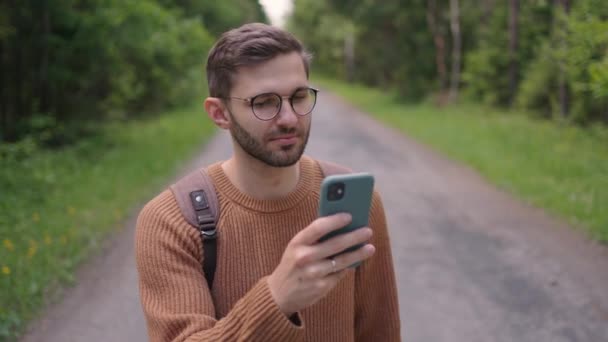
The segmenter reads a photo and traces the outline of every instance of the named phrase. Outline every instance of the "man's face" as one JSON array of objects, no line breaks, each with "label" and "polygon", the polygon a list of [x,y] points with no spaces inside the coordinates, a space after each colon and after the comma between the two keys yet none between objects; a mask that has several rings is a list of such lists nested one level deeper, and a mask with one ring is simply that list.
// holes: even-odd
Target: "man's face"
[{"label": "man's face", "polygon": [[311,114],[303,116],[294,113],[288,99],[297,89],[308,87],[308,81],[301,56],[297,52],[278,56],[267,62],[254,66],[240,68],[233,79],[233,86],[230,97],[249,98],[262,93],[275,93],[284,97],[280,111],[272,120],[264,121],[257,118],[252,111],[249,103],[238,100],[230,100],[229,105],[231,117],[230,131],[233,138],[242,150],[254,158],[270,166],[277,167],[285,167],[293,165],[299,160],[305,149],[309,135],[311,120]]}]

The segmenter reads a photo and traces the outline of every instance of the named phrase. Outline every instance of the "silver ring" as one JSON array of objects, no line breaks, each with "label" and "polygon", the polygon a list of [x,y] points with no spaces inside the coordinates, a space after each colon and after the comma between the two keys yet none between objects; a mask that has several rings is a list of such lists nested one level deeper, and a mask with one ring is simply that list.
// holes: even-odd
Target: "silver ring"
[{"label": "silver ring", "polygon": [[336,271],[336,263],[335,259],[332,258],[331,260],[332,268],[332,272],[330,273],[335,273]]}]

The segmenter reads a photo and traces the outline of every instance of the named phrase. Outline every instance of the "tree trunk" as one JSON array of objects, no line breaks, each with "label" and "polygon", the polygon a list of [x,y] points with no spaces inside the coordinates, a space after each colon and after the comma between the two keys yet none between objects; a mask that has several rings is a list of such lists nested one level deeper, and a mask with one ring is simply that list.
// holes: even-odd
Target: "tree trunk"
[{"label": "tree trunk", "polygon": [[48,2],[44,7],[42,17],[42,48],[40,52],[41,58],[40,74],[39,75],[39,90],[38,88],[40,99],[40,112],[46,113],[50,111],[50,92],[48,79],[49,53],[49,43],[51,28],[49,9]]},{"label": "tree trunk", "polygon": [[[559,102],[560,114],[563,118],[569,117],[569,93],[568,86],[566,78],[566,68],[565,63],[562,59],[559,64],[559,83],[558,98]],[[570,0],[557,0],[558,4],[561,5],[565,13],[568,14],[570,9]],[[566,33],[562,33],[560,40],[560,44],[562,49],[566,50],[566,41],[564,37]],[[565,30],[565,23],[559,23],[559,21],[555,21],[559,24],[558,30]]]},{"label": "tree trunk", "polygon": [[445,39],[439,27],[438,20],[438,12],[436,0],[427,0],[427,21],[430,31],[433,36],[433,40],[435,47],[435,52],[436,54],[435,59],[438,77],[439,77],[440,89],[440,104],[443,104],[443,98],[448,86],[448,82],[446,62]]},{"label": "tree trunk", "polygon": [[16,32],[11,38],[12,61],[10,63],[12,71],[11,90],[12,88],[12,100],[13,104],[12,108],[12,114],[9,110],[8,139],[11,141],[16,139],[18,134],[16,127],[19,121],[25,121],[23,120],[29,116],[24,112],[23,97],[23,77],[25,77],[25,70],[23,70],[23,62],[22,43],[23,33],[20,32],[23,19],[18,10],[14,10],[14,25]]},{"label": "tree trunk", "polygon": [[488,19],[491,15],[495,5],[495,0],[483,0],[482,3],[482,11],[485,18],[483,18],[481,19],[487,21]]},{"label": "tree trunk", "polygon": [[510,0],[509,23],[509,57],[510,61],[509,70],[509,106],[512,106],[517,92],[518,74],[518,27],[519,5],[519,0]]},{"label": "tree trunk", "polygon": [[5,75],[7,70],[5,58],[5,42],[2,40],[0,40],[0,144],[6,139],[7,132],[8,118],[7,97],[5,93],[7,87],[7,83],[5,79]]},{"label": "tree trunk", "polygon": [[354,32],[349,30],[345,38],[344,43],[344,59],[345,66],[346,78],[348,82],[353,82],[354,78],[354,74],[355,46],[355,41]]},{"label": "tree trunk", "polygon": [[495,4],[495,0],[483,0],[481,4],[482,8],[482,16],[480,22],[483,29],[487,28],[488,24],[489,24],[492,13],[494,9]]},{"label": "tree trunk", "polygon": [[450,0],[450,15],[451,29],[453,38],[452,51],[452,69],[448,101],[452,103],[457,100],[460,80],[461,48],[460,16],[459,15],[459,4],[458,0]]}]

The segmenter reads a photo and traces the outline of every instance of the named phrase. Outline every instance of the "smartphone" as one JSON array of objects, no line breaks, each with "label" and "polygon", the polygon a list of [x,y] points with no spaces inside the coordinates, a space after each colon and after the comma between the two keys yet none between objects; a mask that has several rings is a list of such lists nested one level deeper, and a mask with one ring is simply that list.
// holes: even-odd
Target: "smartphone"
[{"label": "smartphone", "polygon": [[[328,176],[323,180],[320,193],[319,216],[328,216],[338,213],[347,212],[352,216],[352,220],[350,224],[340,229],[334,231],[322,237],[319,242],[324,241],[338,235],[343,234],[368,225],[369,214],[374,186],[374,177],[368,173],[351,173],[345,174]],[[333,256],[356,250],[364,245],[355,245]],[[361,263],[356,263],[350,267],[357,267]]]}]

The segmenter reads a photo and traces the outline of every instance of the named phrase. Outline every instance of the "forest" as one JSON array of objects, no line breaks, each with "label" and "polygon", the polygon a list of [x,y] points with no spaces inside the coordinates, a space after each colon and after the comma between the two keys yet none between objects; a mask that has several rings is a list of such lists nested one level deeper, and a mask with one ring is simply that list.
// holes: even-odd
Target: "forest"
[{"label": "forest", "polygon": [[582,125],[592,122],[608,122],[608,2],[603,0],[474,0],[397,0],[375,1],[351,0],[297,0],[289,25],[290,29],[298,34],[315,55],[316,68],[329,75],[385,89],[397,89],[400,99],[407,102],[431,98],[440,105],[460,101],[466,101],[527,111],[540,117]]},{"label": "forest", "polygon": [[207,52],[216,37],[223,31],[249,21],[267,21],[261,6],[254,0],[199,1],[181,0],[176,1],[162,0],[123,1],[119,0],[13,0],[0,2],[0,142],[14,142],[28,138],[44,146],[54,147],[68,144],[106,120],[119,120],[144,115],[149,115],[192,99],[196,95],[201,95],[203,87],[203,67]]}]

